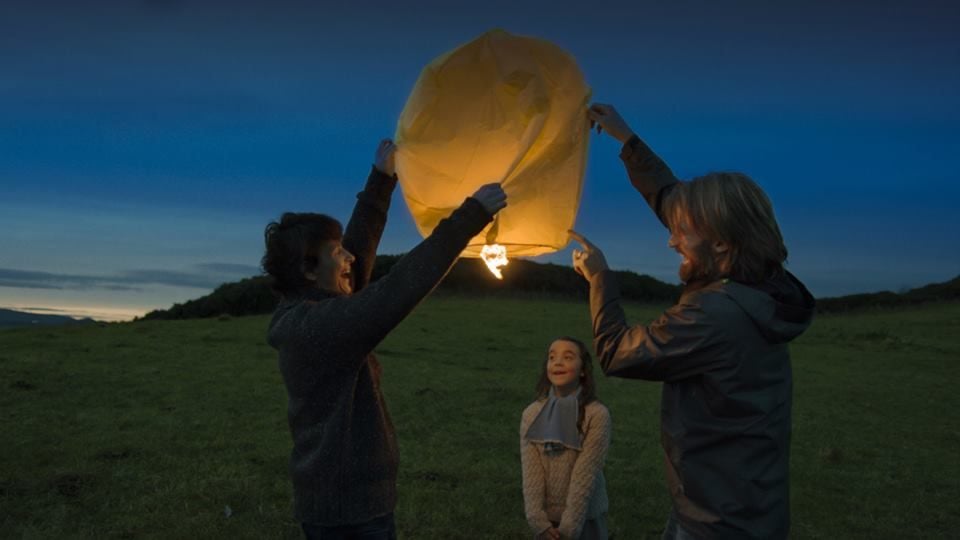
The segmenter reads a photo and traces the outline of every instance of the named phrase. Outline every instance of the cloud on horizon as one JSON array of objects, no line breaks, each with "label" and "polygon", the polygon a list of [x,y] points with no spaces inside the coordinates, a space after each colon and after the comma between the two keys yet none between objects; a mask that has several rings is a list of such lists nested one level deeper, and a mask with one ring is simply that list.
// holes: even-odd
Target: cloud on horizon
[{"label": "cloud on horizon", "polygon": [[204,289],[212,289],[225,282],[252,276],[259,274],[259,268],[249,265],[226,263],[207,263],[194,265],[187,271],[176,271],[157,269],[134,269],[122,271],[112,275],[86,275],[54,273],[39,271],[0,268],[0,287],[20,288],[24,289],[85,290],[95,289],[117,291],[141,291],[144,287],[155,285]]}]

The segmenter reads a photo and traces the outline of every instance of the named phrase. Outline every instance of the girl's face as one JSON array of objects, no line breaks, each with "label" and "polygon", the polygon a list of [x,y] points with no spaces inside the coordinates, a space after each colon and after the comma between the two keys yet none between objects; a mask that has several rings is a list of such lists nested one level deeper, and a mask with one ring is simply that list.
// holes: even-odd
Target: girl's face
[{"label": "girl's face", "polygon": [[578,346],[574,343],[563,340],[556,340],[551,345],[549,349],[546,369],[549,381],[555,387],[557,394],[563,396],[575,391],[579,384],[583,368]]}]

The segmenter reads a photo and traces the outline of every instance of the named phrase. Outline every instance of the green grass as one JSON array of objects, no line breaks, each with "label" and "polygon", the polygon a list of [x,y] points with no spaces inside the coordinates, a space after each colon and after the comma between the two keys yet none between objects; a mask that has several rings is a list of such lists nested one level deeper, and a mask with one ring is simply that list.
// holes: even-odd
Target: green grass
[{"label": "green grass", "polygon": [[[292,520],[286,463],[290,442],[285,416],[285,395],[273,352],[265,343],[266,316],[223,320],[163,321],[83,327],[0,330],[0,538],[298,538],[300,528]],[[933,538],[953,536],[960,528],[957,502],[960,498],[960,398],[954,386],[960,379],[960,304],[942,304],[904,310],[821,317],[793,347],[795,385],[792,478],[793,538]],[[517,433],[520,413],[530,400],[544,350],[553,337],[564,334],[590,338],[587,305],[560,301],[515,301],[436,297],[423,304],[378,349],[384,369],[384,388],[402,448],[397,521],[401,538],[529,538],[522,513]],[[617,539],[657,538],[670,507],[663,480],[658,424],[659,384],[600,378],[598,391],[614,417],[614,439],[606,469],[611,506],[609,521]],[[648,322],[659,309],[632,305],[627,310],[633,322]]]}]

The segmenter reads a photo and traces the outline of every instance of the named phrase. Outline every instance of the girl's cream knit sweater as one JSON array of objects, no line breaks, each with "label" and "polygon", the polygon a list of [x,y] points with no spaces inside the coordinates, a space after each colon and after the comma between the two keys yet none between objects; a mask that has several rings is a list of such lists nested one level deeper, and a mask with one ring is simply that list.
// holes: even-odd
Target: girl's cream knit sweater
[{"label": "girl's cream knit sweater", "polygon": [[608,503],[604,476],[602,471],[611,436],[611,424],[609,412],[598,400],[586,405],[581,434],[582,450],[578,451],[563,447],[558,451],[546,451],[543,444],[528,442],[524,437],[529,427],[546,403],[546,399],[536,401],[526,408],[522,416],[520,428],[520,437],[524,500],[526,517],[533,532],[537,534],[551,527],[551,522],[557,522],[563,539],[578,539],[585,520],[598,517],[608,511]]}]

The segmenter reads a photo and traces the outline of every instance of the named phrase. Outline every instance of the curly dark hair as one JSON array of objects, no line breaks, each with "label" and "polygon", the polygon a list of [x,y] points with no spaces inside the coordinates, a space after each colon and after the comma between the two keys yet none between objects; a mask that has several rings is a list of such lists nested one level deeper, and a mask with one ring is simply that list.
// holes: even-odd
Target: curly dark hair
[{"label": "curly dark hair", "polygon": [[292,293],[311,285],[304,275],[305,271],[315,268],[319,262],[318,248],[324,241],[341,239],[343,234],[342,226],[339,221],[327,215],[316,213],[297,213],[287,212],[282,215],[279,221],[270,222],[264,231],[265,253],[261,261],[261,265],[265,273],[272,277],[271,288],[283,296]]},{"label": "curly dark hair", "polygon": [[[575,338],[567,336],[560,336],[553,341],[567,341],[577,346],[584,376],[580,382],[580,394],[578,400],[579,409],[577,423],[578,432],[583,433],[582,424],[585,414],[585,407],[590,403],[597,400],[595,380],[593,373],[592,357],[586,345],[581,341]],[[541,375],[536,387],[536,399],[544,399],[548,397],[552,384],[548,378],[547,367],[548,362],[544,361],[542,365]]]}]

